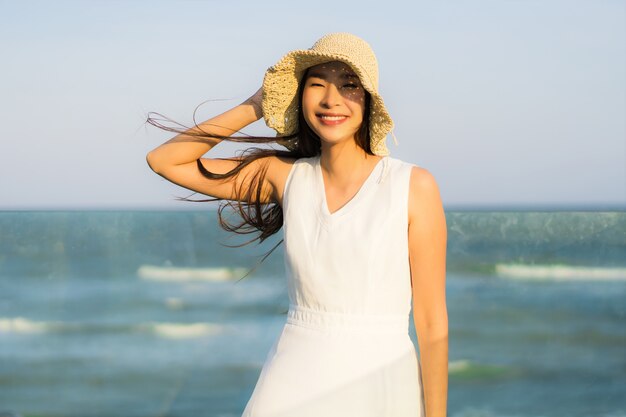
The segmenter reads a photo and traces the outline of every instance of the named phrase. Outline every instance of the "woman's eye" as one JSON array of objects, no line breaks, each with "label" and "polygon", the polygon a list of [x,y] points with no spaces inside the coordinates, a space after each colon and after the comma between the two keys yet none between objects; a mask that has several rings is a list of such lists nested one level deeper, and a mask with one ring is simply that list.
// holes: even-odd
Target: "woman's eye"
[{"label": "woman's eye", "polygon": [[353,83],[349,83],[344,85],[344,88],[355,89],[353,88],[358,88],[358,85]]}]

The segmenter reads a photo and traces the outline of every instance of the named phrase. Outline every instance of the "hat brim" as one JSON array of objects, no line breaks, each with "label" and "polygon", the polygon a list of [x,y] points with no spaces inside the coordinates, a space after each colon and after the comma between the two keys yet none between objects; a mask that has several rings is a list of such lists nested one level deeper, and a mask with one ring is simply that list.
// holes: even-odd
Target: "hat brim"
[{"label": "hat brim", "polygon": [[264,118],[267,126],[275,130],[278,136],[292,135],[298,131],[298,88],[306,69],[319,64],[334,61],[340,61],[348,64],[359,78],[364,88],[371,96],[369,121],[370,139],[370,146],[372,153],[383,156],[390,154],[385,142],[387,134],[394,128],[393,122],[375,85],[366,73],[362,72],[349,56],[334,54],[322,53],[310,50],[294,50],[285,55],[273,66],[266,71],[263,82],[263,93],[262,106]]}]

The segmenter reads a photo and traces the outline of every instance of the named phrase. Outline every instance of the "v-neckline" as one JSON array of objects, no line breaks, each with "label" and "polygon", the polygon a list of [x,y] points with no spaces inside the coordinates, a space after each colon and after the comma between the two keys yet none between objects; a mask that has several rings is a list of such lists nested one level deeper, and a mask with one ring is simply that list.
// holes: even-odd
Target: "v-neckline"
[{"label": "v-neckline", "polygon": [[319,194],[321,194],[320,211],[323,216],[330,219],[338,217],[344,214],[353,206],[354,206],[361,197],[366,191],[373,179],[379,167],[383,164],[387,157],[388,156],[383,156],[375,165],[369,174],[363,182],[355,194],[342,206],[333,212],[331,213],[328,206],[326,191],[323,174],[321,167],[321,157],[318,156],[315,168]]}]

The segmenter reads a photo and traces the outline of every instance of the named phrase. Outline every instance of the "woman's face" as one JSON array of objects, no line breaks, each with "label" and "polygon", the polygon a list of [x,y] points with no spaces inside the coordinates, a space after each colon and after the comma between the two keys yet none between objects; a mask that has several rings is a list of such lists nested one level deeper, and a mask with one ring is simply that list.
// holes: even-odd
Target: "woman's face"
[{"label": "woman's face", "polygon": [[302,107],[303,115],[308,125],[320,138],[323,142],[336,143],[353,140],[362,123],[365,109],[365,91],[358,77],[347,64],[337,61],[321,64],[309,68],[303,89],[302,98]]}]

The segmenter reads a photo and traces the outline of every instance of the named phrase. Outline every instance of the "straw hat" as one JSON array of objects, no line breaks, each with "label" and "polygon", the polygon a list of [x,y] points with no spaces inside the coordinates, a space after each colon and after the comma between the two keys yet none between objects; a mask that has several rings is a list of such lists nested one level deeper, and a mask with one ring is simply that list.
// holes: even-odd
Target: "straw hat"
[{"label": "straw hat", "polygon": [[[340,61],[348,64],[360,79],[363,86],[371,95],[369,120],[370,146],[373,154],[383,156],[388,155],[389,151],[385,143],[386,135],[395,127],[378,91],[378,66],[376,57],[369,44],[360,38],[349,33],[332,33],[320,38],[309,50],[295,50],[286,54],[273,66],[266,71],[263,83],[262,109],[266,125],[277,131],[277,136],[283,136],[295,133],[298,129],[298,87],[306,68],[332,61]],[[290,149],[296,149],[296,139],[284,143]]]}]

